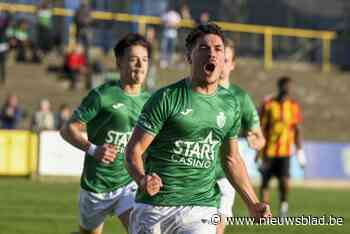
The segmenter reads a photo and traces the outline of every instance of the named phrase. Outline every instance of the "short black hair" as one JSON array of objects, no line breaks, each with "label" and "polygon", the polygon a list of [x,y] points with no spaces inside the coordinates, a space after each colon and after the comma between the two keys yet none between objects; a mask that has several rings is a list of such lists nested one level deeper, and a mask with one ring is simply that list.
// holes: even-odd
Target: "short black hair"
[{"label": "short black hair", "polygon": [[190,32],[186,38],[186,46],[187,52],[191,52],[194,46],[196,45],[197,39],[205,35],[209,34],[213,34],[217,35],[222,39],[223,43],[225,42],[225,38],[221,28],[216,24],[212,23],[207,23],[209,24],[203,24],[199,25]]},{"label": "short black hair", "polygon": [[115,55],[116,59],[119,59],[124,56],[125,52],[126,49],[132,46],[140,45],[147,49],[148,54],[148,58],[151,58],[152,50],[151,44],[147,41],[145,37],[137,33],[129,33],[120,40],[115,46],[113,50]]},{"label": "short black hair", "polygon": [[286,84],[291,82],[293,80],[289,77],[287,76],[283,76],[279,78],[277,82],[277,87],[280,89],[281,88]]}]

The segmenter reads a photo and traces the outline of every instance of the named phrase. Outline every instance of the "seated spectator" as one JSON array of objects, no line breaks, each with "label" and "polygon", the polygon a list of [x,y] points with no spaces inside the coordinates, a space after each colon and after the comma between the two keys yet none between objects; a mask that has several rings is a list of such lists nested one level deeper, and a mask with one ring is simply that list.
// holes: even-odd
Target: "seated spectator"
[{"label": "seated spectator", "polygon": [[78,45],[74,46],[72,50],[67,53],[66,52],[64,63],[64,70],[66,74],[70,80],[71,84],[71,89],[77,89],[77,85],[80,80],[80,77],[87,74],[86,58],[84,53],[83,50],[82,46]]},{"label": "seated spectator", "polygon": [[55,128],[55,119],[54,115],[50,109],[50,103],[47,99],[43,99],[40,103],[39,108],[34,114],[32,118],[31,125],[31,130],[35,132],[38,132],[46,130],[54,130]]},{"label": "seated spectator", "polygon": [[53,44],[53,40],[52,36],[53,32],[52,11],[48,2],[44,1],[44,2],[40,3],[37,10],[37,35],[38,47],[40,51],[44,54],[47,54],[52,48]]},{"label": "seated spectator", "polygon": [[60,112],[56,113],[55,127],[57,130],[61,129],[64,124],[69,120],[71,114],[71,110],[67,104],[63,104],[59,107],[59,111]]},{"label": "seated spectator", "polygon": [[22,112],[19,106],[18,105],[18,100],[16,95],[12,94],[10,94],[6,99],[5,103],[4,104],[1,109],[0,116],[0,125],[2,129],[17,129],[18,126],[22,118]]},{"label": "seated spectator", "polygon": [[35,45],[31,39],[29,35],[29,22],[25,19],[21,19],[16,26],[12,26],[8,29],[7,33],[10,41],[11,48],[14,48],[16,51],[16,61],[21,62],[25,62],[29,61],[34,62],[40,62],[40,59],[38,55],[36,46]]}]

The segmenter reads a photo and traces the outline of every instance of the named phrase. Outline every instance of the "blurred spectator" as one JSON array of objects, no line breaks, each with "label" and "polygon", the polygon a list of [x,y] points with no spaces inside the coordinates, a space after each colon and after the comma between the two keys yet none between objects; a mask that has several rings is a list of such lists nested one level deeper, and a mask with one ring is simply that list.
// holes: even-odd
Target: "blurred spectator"
[{"label": "blurred spectator", "polygon": [[91,15],[91,11],[87,2],[82,0],[80,6],[77,10],[74,16],[74,22],[76,26],[76,39],[77,43],[79,43],[83,45],[85,56],[86,54],[86,60],[88,64],[90,59],[89,55],[89,51],[91,42],[92,33],[90,28],[92,20]]},{"label": "blurred spectator", "polygon": [[183,4],[182,6],[181,4],[180,10],[180,14],[182,18],[183,19],[187,20],[191,20],[192,18],[190,10],[188,5],[187,4]]},{"label": "blurred spectator", "polygon": [[67,104],[63,104],[59,107],[59,111],[60,112],[56,113],[55,125],[55,129],[59,130],[69,119],[71,114],[71,110],[69,106]]},{"label": "blurred spectator", "polygon": [[177,30],[178,25],[181,21],[181,17],[178,12],[174,10],[170,10],[160,17],[164,26],[161,44],[161,58],[160,67],[165,68],[172,64],[172,60],[174,51],[176,46],[178,33]]},{"label": "blurred spectator", "polygon": [[54,130],[55,128],[55,118],[50,108],[50,103],[47,99],[43,99],[40,103],[39,108],[34,114],[32,118],[31,125],[31,130],[35,132],[39,132],[45,130]]},{"label": "blurred spectator", "polygon": [[2,12],[1,14],[0,12],[0,84],[4,84],[6,81],[6,58],[7,52],[9,48],[8,39],[6,35],[6,32],[9,22],[10,19],[8,14]]},{"label": "blurred spectator", "polygon": [[22,112],[19,106],[18,105],[18,100],[16,95],[12,94],[10,94],[6,99],[6,100],[1,109],[0,117],[1,123],[1,128],[4,129],[16,129],[22,118]]},{"label": "blurred spectator", "polygon": [[78,82],[80,81],[81,76],[82,76],[87,74],[86,57],[84,53],[83,49],[81,45],[76,45],[65,55],[64,68],[64,70],[70,81],[71,85],[71,89],[77,89]]},{"label": "blurred spectator", "polygon": [[146,35],[145,36],[147,41],[151,44],[152,48],[152,55],[148,73],[148,77],[146,80],[146,85],[147,89],[151,91],[155,90],[156,86],[156,78],[158,65],[157,63],[159,55],[158,50],[159,52],[159,44],[156,38],[156,32],[154,28],[152,27],[148,27],[146,31]]},{"label": "blurred spectator", "polygon": [[35,45],[29,36],[29,22],[25,19],[20,19],[17,24],[13,25],[12,23],[11,25],[6,32],[9,38],[11,48],[15,48],[16,50],[16,61],[22,62],[26,62],[29,60],[33,62],[40,62],[40,59],[37,53],[37,51]]},{"label": "blurred spectator", "polygon": [[97,60],[93,62],[91,66],[91,74],[90,79],[91,77],[90,83],[90,87],[86,87],[89,88],[94,88],[100,85],[104,82],[103,77],[104,72],[104,68],[102,64],[102,63]]},{"label": "blurred spectator", "polygon": [[40,5],[39,5],[37,13],[37,38],[38,46],[41,52],[45,54],[49,52],[52,48],[53,43],[53,39],[52,35],[53,31],[52,26],[53,26],[52,21],[52,11],[49,7],[49,2],[45,1]]},{"label": "blurred spectator", "polygon": [[207,11],[203,11],[200,15],[198,20],[197,21],[198,24],[207,24],[209,22],[210,18],[209,12]]}]

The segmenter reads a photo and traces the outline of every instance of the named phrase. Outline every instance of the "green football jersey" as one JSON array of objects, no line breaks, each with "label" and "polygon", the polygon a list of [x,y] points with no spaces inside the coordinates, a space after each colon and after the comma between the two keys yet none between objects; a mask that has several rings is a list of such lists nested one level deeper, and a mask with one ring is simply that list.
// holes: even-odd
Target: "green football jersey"
[{"label": "green football jersey", "polygon": [[[251,98],[248,93],[236,85],[232,84],[231,83],[228,89],[239,101],[241,109],[241,127],[243,131],[248,131],[256,128],[260,126],[260,123],[258,114],[255,106]],[[217,179],[222,178],[226,175],[225,174],[222,168],[220,160],[218,160],[216,169]]]},{"label": "green football jersey", "polygon": [[160,206],[179,206],[184,205],[217,207],[219,191],[215,181],[215,168],[220,146],[227,138],[237,138],[240,127],[240,107],[237,99],[227,90],[220,86],[214,95],[205,95],[192,91],[188,79],[184,79],[176,83],[157,91],[146,103],[137,123],[137,126],[156,137],[148,148],[145,169],[147,174],[154,173],[158,174],[162,180],[163,186],[158,194],[152,197],[139,190],[135,201]]},{"label": "green football jersey", "polygon": [[105,164],[96,160],[91,155],[86,155],[84,161],[84,166],[81,179],[81,187],[86,190],[93,192],[99,193],[112,191],[131,182],[132,180],[127,171],[124,165],[124,154],[125,148],[144,104],[150,96],[147,92],[141,91],[140,95],[132,96],[125,93],[120,87],[120,81],[110,81],[92,90],[83,100],[80,106],[73,112],[73,118],[87,125],[87,133],[89,141],[97,145],[101,145],[106,143],[116,145],[117,153],[115,160],[110,164]]}]

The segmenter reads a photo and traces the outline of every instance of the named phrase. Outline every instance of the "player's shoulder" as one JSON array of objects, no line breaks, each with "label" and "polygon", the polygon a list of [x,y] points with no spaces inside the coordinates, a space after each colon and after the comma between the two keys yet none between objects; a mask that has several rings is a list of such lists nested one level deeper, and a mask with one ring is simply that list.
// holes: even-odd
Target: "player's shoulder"
[{"label": "player's shoulder", "polygon": [[92,92],[96,92],[101,95],[104,94],[109,91],[113,89],[113,90],[118,89],[119,89],[119,85],[120,81],[118,80],[114,80],[112,81],[108,81],[98,86],[93,89],[92,88]]},{"label": "player's shoulder", "polygon": [[229,85],[228,90],[235,94],[245,96],[243,95],[249,94],[246,91],[239,86],[235,84],[230,84],[230,87]]},{"label": "player's shoulder", "polygon": [[291,103],[291,104],[295,105],[299,105],[299,101],[297,99],[293,98],[289,98],[289,100]]},{"label": "player's shoulder", "polygon": [[218,89],[217,93],[218,97],[222,100],[225,100],[225,104],[226,103],[234,107],[236,110],[237,106],[240,107],[240,100],[237,95],[236,95],[231,91],[228,89],[221,86],[219,86]]},{"label": "player's shoulder", "polygon": [[291,104],[294,108],[300,109],[300,105],[298,100],[294,98],[290,98],[289,100]]},{"label": "player's shoulder", "polygon": [[165,97],[169,97],[173,95],[176,95],[187,87],[186,84],[186,79],[182,79],[182,80],[176,82],[161,88],[155,92],[152,96],[161,97],[159,96]]}]

